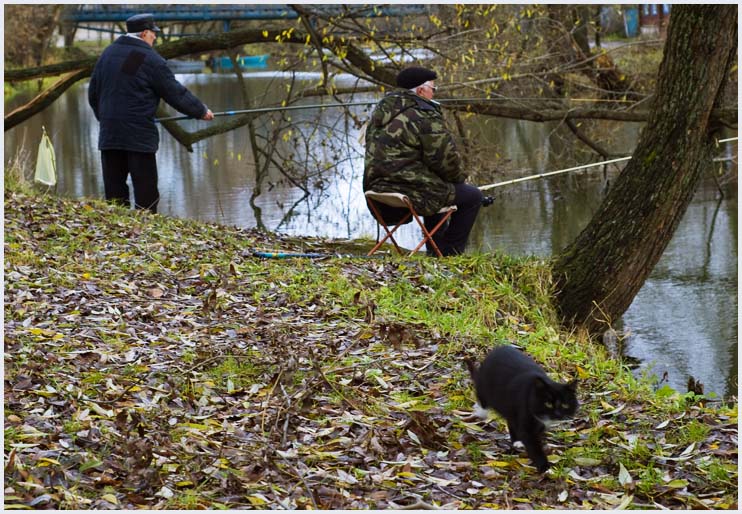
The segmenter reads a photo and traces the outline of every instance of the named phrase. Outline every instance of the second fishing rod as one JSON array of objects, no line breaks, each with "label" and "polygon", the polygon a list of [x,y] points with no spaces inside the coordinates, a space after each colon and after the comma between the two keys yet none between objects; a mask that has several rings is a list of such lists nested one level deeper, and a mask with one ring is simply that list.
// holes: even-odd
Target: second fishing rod
[{"label": "second fishing rod", "polygon": [[[378,100],[369,100],[367,101],[362,101],[342,103],[314,104],[310,104],[286,106],[280,106],[257,108],[222,111],[213,113],[215,117],[240,115],[245,114],[259,114],[273,112],[278,112],[309,109],[340,108],[359,106],[377,105]],[[490,99],[476,98],[462,98],[460,99],[445,99],[437,100],[439,103],[446,104],[498,101],[503,101],[503,99],[495,98]],[[186,120],[194,120],[198,119],[185,115],[172,116],[154,119],[158,122]]]}]

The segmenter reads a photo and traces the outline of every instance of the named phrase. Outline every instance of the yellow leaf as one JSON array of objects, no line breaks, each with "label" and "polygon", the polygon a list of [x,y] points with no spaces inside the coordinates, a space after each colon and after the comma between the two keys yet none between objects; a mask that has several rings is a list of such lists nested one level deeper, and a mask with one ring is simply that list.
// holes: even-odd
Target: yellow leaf
[{"label": "yellow leaf", "polygon": [[676,479],[669,482],[667,485],[670,488],[677,489],[681,489],[687,486],[689,481],[680,479]]},{"label": "yellow leaf", "polygon": [[55,336],[56,332],[52,331],[52,330],[34,327],[29,329],[29,330],[32,335],[39,336],[46,338],[51,338]]},{"label": "yellow leaf", "polygon": [[512,466],[511,465],[511,463],[506,461],[490,461],[486,464],[492,467],[504,468]]},{"label": "yellow leaf", "polygon": [[255,506],[259,506],[268,504],[269,502],[266,497],[260,494],[256,494],[247,497],[251,504]]},{"label": "yellow leaf", "polygon": [[589,373],[579,366],[576,366],[577,370],[578,378],[581,379],[585,379],[590,377]]},{"label": "yellow leaf", "polygon": [[208,425],[192,423],[181,423],[177,426],[185,428],[189,428],[197,430],[207,430],[210,428]]},{"label": "yellow leaf", "polygon": [[99,416],[103,417],[110,418],[114,416],[114,414],[113,410],[107,410],[95,403],[91,402],[90,401],[89,405],[92,410],[96,412]]},{"label": "yellow leaf", "polygon": [[100,498],[112,504],[118,504],[118,500],[114,494],[105,494]]},{"label": "yellow leaf", "polygon": [[606,402],[602,400],[601,401],[601,406],[606,410],[614,410],[614,407]]}]

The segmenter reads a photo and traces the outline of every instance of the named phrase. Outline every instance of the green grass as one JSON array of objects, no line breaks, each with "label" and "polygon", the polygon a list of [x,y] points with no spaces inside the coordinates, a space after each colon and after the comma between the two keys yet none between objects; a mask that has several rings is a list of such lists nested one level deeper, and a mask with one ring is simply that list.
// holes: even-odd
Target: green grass
[{"label": "green grass", "polygon": [[223,384],[230,392],[237,388],[249,387],[262,372],[262,371],[252,363],[250,357],[254,358],[256,356],[246,356],[238,359],[233,356],[228,356],[212,369],[209,371],[209,375],[213,377],[217,382]]}]

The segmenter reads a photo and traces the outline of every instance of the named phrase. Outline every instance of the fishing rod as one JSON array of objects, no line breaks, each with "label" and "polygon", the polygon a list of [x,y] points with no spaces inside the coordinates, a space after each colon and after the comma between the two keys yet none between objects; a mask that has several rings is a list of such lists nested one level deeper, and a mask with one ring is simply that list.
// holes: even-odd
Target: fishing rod
[{"label": "fishing rod", "polygon": [[[478,188],[483,191],[485,190],[526,181],[533,180],[556,175],[589,168],[611,164],[628,160],[632,158],[631,156],[624,157],[573,167],[544,173],[532,175],[520,178],[492,184],[481,186]],[[718,140],[717,143],[724,143],[738,140],[738,137],[732,137],[724,139]]]},{"label": "fishing rod", "polygon": [[481,186],[478,188],[483,191],[489,189],[517,183],[556,175],[578,170],[625,161],[631,159],[631,156],[628,156],[615,159],[584,165],[543,173],[497,183]]},{"label": "fishing rod", "polygon": [[[286,111],[317,108],[340,107],[346,107],[364,105],[372,105],[378,103],[377,101],[367,101],[363,102],[357,102],[326,104],[304,105],[293,106],[273,107],[235,110],[212,113],[215,117],[220,116],[231,116],[243,114],[255,114],[260,113]],[[181,115],[154,119],[157,122],[183,120],[190,119],[198,119],[185,115]]]},{"label": "fishing rod", "polygon": [[301,252],[278,252],[256,251],[252,252],[253,257],[264,259],[285,259],[300,258],[315,259],[338,258],[379,258],[383,255],[375,255],[369,256],[365,254],[350,254],[328,253],[321,253],[311,252],[307,253]]},{"label": "fishing rod", "polygon": [[325,258],[331,255],[320,253],[316,253],[312,252],[308,253],[298,252],[294,253],[288,252],[275,252],[253,251],[252,256],[267,259],[274,259],[297,258]]},{"label": "fishing rod", "polygon": [[[222,116],[231,116],[245,114],[257,114],[269,112],[277,112],[308,109],[315,109],[375,105],[380,101],[376,100],[370,100],[368,101],[363,101],[343,103],[319,104],[268,107],[225,111],[212,113],[215,117]],[[504,101],[508,99],[496,98],[451,98],[447,99],[441,99],[436,101],[443,104],[450,103],[461,103],[484,102]],[[174,121],[192,119],[198,119],[185,115],[177,115],[168,117],[156,118],[155,122]]]}]

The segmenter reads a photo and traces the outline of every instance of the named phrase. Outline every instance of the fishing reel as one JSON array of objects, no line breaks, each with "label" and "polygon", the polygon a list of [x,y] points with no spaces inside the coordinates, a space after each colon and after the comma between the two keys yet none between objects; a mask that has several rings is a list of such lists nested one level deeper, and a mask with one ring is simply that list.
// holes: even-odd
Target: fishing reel
[{"label": "fishing reel", "polygon": [[485,207],[489,206],[493,204],[495,199],[494,198],[493,196],[484,196],[482,199],[482,206]]}]

